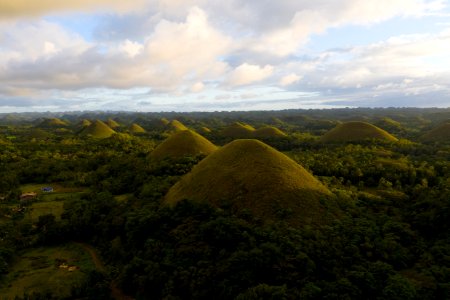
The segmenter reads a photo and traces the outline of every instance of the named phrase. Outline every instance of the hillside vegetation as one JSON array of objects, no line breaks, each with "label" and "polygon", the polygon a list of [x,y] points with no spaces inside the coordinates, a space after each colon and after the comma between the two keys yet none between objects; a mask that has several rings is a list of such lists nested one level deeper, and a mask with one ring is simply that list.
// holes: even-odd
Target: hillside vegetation
[{"label": "hillside vegetation", "polygon": [[370,139],[382,140],[387,141],[395,141],[399,140],[384,130],[366,122],[353,121],[337,125],[336,127],[325,134],[321,139],[322,141],[327,142],[339,142],[356,141],[360,141]]},{"label": "hillside vegetation", "polygon": [[202,136],[195,132],[190,130],[182,130],[174,133],[160,144],[151,154],[151,158],[156,159],[173,158],[177,158],[189,156],[194,157],[200,155],[208,155],[215,151],[218,148],[208,140]]},{"label": "hillside vegetation", "polygon": [[253,133],[256,129],[250,125],[239,122],[236,122],[230,125],[229,125],[223,129],[220,133],[221,135],[226,137],[241,138],[251,137]]},{"label": "hillside vegetation", "polygon": [[421,140],[427,142],[450,141],[450,121],[449,121],[440,125],[428,132],[421,136]]},{"label": "hillside vegetation", "polygon": [[210,155],[193,168],[192,172],[183,177],[180,181],[171,188],[165,198],[165,203],[173,205],[179,201],[186,199],[198,201],[206,201],[215,206],[229,204],[237,211],[248,210],[264,221],[274,219],[276,215],[288,211],[293,213],[287,217],[293,222],[306,223],[316,222],[324,217],[325,213],[324,208],[319,202],[319,197],[330,194],[327,188],[302,167],[288,157],[269,146],[257,140],[235,140]]},{"label": "hillside vegetation", "polygon": [[146,132],[144,128],[143,128],[139,125],[135,123],[134,123],[129,127],[129,131],[132,133],[144,133]]},{"label": "hillside vegetation", "polygon": [[110,137],[111,136],[116,133],[116,132],[107,125],[101,121],[99,120],[95,120],[92,124],[85,128],[80,132],[80,135],[94,137],[92,138],[97,138],[101,139]]}]

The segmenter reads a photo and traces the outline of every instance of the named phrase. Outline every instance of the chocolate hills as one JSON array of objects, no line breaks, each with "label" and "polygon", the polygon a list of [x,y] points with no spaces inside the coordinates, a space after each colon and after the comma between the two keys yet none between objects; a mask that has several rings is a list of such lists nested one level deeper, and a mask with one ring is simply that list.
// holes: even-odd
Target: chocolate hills
[{"label": "chocolate hills", "polygon": [[114,120],[110,118],[104,123],[112,129],[114,129],[121,126],[120,125],[119,123],[118,123]]},{"label": "chocolate hills", "polygon": [[29,136],[31,139],[42,140],[47,139],[51,137],[51,134],[39,128],[34,128],[30,130]]},{"label": "chocolate hills", "polygon": [[264,221],[275,220],[277,213],[290,211],[288,221],[294,224],[317,223],[322,219],[325,209],[318,199],[325,197],[330,194],[329,190],[319,181],[301,166],[287,156],[262,142],[252,139],[234,140],[205,158],[177,183],[171,188],[165,197],[164,204],[172,205],[184,199],[195,201],[206,201],[215,206],[229,205],[233,211],[249,210],[257,217]]},{"label": "chocolate hills", "polygon": [[384,130],[371,124],[364,122],[356,121],[352,121],[337,125],[337,126],[322,136],[321,140],[325,142],[337,142],[356,141],[360,141],[368,139],[375,139],[387,141],[395,141],[399,140]]},{"label": "chocolate hills", "polygon": [[226,137],[241,138],[251,137],[255,130],[256,129],[249,125],[240,122],[236,122],[224,128],[220,133],[221,135]]},{"label": "chocolate hills", "polygon": [[86,119],[83,119],[83,120],[79,122],[78,127],[83,128],[90,126],[92,123],[92,122]]},{"label": "chocolate hills", "polygon": [[58,118],[46,118],[35,127],[42,128],[56,128],[67,127],[68,125],[68,123]]},{"label": "chocolate hills", "polygon": [[205,134],[210,133],[211,133],[211,129],[207,128],[209,127],[204,127],[204,126],[199,129],[199,130],[201,130],[199,131]]},{"label": "chocolate hills", "polygon": [[173,120],[166,126],[172,131],[181,131],[188,130],[188,129],[184,124],[177,120]]},{"label": "chocolate hills", "polygon": [[447,141],[449,141],[450,139],[450,121],[447,121],[428,132],[423,135],[420,139],[425,142]]},{"label": "chocolate hills", "polygon": [[107,138],[116,133],[116,132],[103,122],[99,120],[95,120],[92,124],[85,128],[80,132],[80,135],[86,136],[90,136],[94,138],[98,138],[102,139],[103,138]]},{"label": "chocolate hills", "polygon": [[284,132],[277,128],[272,126],[267,126],[256,129],[253,133],[253,136],[259,138],[273,138],[284,137],[288,136]]},{"label": "chocolate hills", "polygon": [[129,130],[130,132],[135,134],[144,133],[146,132],[144,128],[143,128],[139,125],[135,123],[133,123],[129,128]]},{"label": "chocolate hills", "polygon": [[195,132],[190,130],[184,130],[175,132],[159,145],[155,149],[150,155],[151,159],[179,158],[189,156],[195,156],[203,154],[208,155],[215,151],[218,148],[208,140],[202,136]]}]

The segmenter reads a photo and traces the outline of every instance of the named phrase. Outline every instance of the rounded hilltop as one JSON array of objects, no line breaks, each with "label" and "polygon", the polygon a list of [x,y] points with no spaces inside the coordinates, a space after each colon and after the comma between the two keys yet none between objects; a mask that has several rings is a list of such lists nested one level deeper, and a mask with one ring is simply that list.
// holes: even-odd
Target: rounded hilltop
[{"label": "rounded hilltop", "polygon": [[374,139],[388,141],[397,141],[399,140],[384,130],[378,127],[366,122],[356,121],[351,121],[344,123],[340,124],[322,136],[321,141],[326,142],[338,142],[357,141],[361,141],[369,139]]},{"label": "rounded hilltop", "polygon": [[92,122],[86,119],[84,119],[80,121],[78,125],[78,127],[81,127],[82,128],[90,126],[92,123]]},{"label": "rounded hilltop", "polygon": [[286,133],[285,133],[279,129],[273,126],[265,126],[257,129],[253,132],[253,136],[259,138],[272,138],[285,137],[287,136]]},{"label": "rounded hilltop", "polygon": [[301,166],[284,154],[260,141],[252,139],[234,140],[205,158],[169,190],[164,200],[165,205],[173,205],[184,199],[195,201],[206,201],[215,206],[230,205],[233,211],[249,210],[256,217],[266,221],[274,220],[281,212],[290,212],[287,217],[288,221],[295,224],[319,223],[323,218],[324,208],[318,199],[330,194],[329,190],[318,180]]},{"label": "rounded hilltop", "polygon": [[54,128],[67,127],[68,125],[68,123],[58,118],[46,118],[35,127],[42,128]]},{"label": "rounded hilltop", "polygon": [[450,139],[450,121],[447,121],[436,127],[430,131],[421,136],[421,140],[425,142],[440,142],[449,141]]},{"label": "rounded hilltop", "polygon": [[169,130],[174,131],[181,131],[188,130],[188,129],[184,124],[177,120],[172,120],[167,126]]},{"label": "rounded hilltop", "polygon": [[133,123],[129,128],[129,130],[130,132],[135,134],[144,133],[147,131],[139,125],[135,123]]},{"label": "rounded hilltop", "polygon": [[112,129],[114,129],[120,127],[120,124],[118,123],[114,120],[110,118],[104,123]]},{"label": "rounded hilltop", "polygon": [[242,138],[251,137],[255,129],[250,125],[239,122],[236,122],[224,128],[220,133],[222,136],[229,137]]},{"label": "rounded hilltop", "polygon": [[211,133],[211,129],[210,129],[207,127],[204,126],[199,129],[201,133],[202,132],[203,134],[207,134]]},{"label": "rounded hilltop", "polygon": [[84,128],[80,133],[80,135],[85,136],[90,136],[94,138],[107,138],[111,136],[116,133],[116,132],[103,122],[99,120],[95,120],[92,124]]},{"label": "rounded hilltop", "polygon": [[151,159],[156,159],[158,160],[166,158],[179,158],[189,156],[208,155],[215,151],[218,147],[199,134],[193,131],[189,130],[184,130],[182,131],[178,131],[174,133],[165,140],[159,145],[155,149],[150,155]]}]

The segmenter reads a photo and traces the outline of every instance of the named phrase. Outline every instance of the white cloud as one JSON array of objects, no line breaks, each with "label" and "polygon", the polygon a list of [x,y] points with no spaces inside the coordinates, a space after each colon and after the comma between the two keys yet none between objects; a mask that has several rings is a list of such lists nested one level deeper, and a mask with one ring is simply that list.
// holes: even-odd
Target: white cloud
[{"label": "white cloud", "polygon": [[204,90],[204,86],[205,87],[203,83],[202,82],[198,82],[194,84],[193,84],[190,89],[190,91],[194,93],[198,93]]},{"label": "white cloud", "polygon": [[[198,98],[215,89],[218,95],[236,90],[245,95],[248,88],[264,84],[290,91],[320,92],[324,95],[350,96],[393,93],[396,89],[407,95],[418,95],[430,92],[448,91],[450,62],[448,52],[450,29],[437,34],[406,35],[395,37],[369,45],[355,46],[349,45],[348,49],[326,51],[305,56],[303,47],[318,34],[326,34],[328,29],[354,25],[368,26],[395,17],[419,17],[441,11],[445,1],[423,0],[296,0],[264,1],[148,0],[120,1],[116,0],[74,1],[45,0],[36,2],[0,0],[0,18],[10,17],[8,21],[0,22],[0,106],[2,99],[35,95],[43,99],[61,97],[61,93],[68,91],[72,93],[102,87],[113,90],[144,88],[152,94],[183,95],[194,92]],[[106,7],[109,11],[114,10],[118,13],[102,16],[97,27],[88,41],[78,34],[60,25],[34,17],[60,11],[101,11]],[[16,21],[14,17],[33,17]]]},{"label": "white cloud", "polygon": [[273,66],[269,65],[262,67],[261,66],[244,63],[239,66],[232,71],[229,75],[227,80],[227,84],[231,86],[239,86],[251,84],[265,79],[269,77],[273,72]]},{"label": "white cloud", "polygon": [[297,82],[301,79],[301,77],[294,73],[289,74],[281,78],[279,84],[282,86],[287,86]]},{"label": "white cloud", "polygon": [[127,39],[122,43],[119,46],[119,51],[120,51],[127,54],[128,56],[132,58],[141,53],[144,47],[143,46],[143,45],[137,42],[133,42]]},{"label": "white cloud", "polygon": [[37,1],[31,0],[0,0],[0,17],[7,18],[11,18],[35,16],[61,11],[70,11],[77,10],[81,11],[98,10],[112,10],[127,11],[141,7],[146,3],[145,0],[130,0],[126,1],[116,0],[80,0],[72,1],[50,0],[41,0]]}]

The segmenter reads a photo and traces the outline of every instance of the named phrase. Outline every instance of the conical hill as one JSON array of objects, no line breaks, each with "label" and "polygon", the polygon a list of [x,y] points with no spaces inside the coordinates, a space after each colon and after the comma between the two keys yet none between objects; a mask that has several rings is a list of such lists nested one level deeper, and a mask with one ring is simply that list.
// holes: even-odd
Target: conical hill
[{"label": "conical hill", "polygon": [[78,125],[78,127],[80,127],[84,128],[89,126],[93,123],[92,122],[86,119],[83,119]]},{"label": "conical hill", "polygon": [[421,140],[425,142],[444,141],[450,141],[450,121],[446,121],[448,122],[442,124],[428,132],[421,137]]},{"label": "conical hill", "polygon": [[287,136],[284,132],[277,128],[272,126],[267,126],[259,128],[253,132],[253,136],[259,138],[270,138],[285,137]]},{"label": "conical hill", "polygon": [[58,118],[47,118],[37,125],[37,127],[44,128],[57,128],[69,126],[67,125],[69,124],[65,122]]},{"label": "conical hill", "polygon": [[170,189],[164,200],[165,204],[172,205],[183,199],[188,199],[194,201],[206,201],[215,206],[228,205],[234,211],[250,210],[255,216],[264,220],[272,220],[282,212],[289,212],[288,222],[305,224],[320,222],[324,208],[318,199],[330,194],[329,190],[300,165],[282,153],[260,141],[252,139],[243,140],[235,140],[216,151],[204,159]]},{"label": "conical hill", "polygon": [[175,132],[164,141],[151,153],[150,157],[154,159],[175,158],[179,158],[187,156],[195,156],[203,154],[208,155],[215,151],[218,148],[208,140],[202,136],[195,132],[190,130],[184,130]]},{"label": "conical hill", "polygon": [[144,128],[143,128],[139,125],[135,123],[134,123],[129,127],[129,131],[132,133],[138,134],[140,133],[144,133],[146,132]]},{"label": "conical hill", "polygon": [[204,126],[199,129],[201,133],[202,133],[206,134],[211,133],[211,129],[210,129],[207,127]]},{"label": "conical hill", "polygon": [[51,134],[39,128],[32,128],[29,134],[29,137],[33,139],[41,140],[42,139],[46,139],[52,136],[51,135]]},{"label": "conical hill", "polygon": [[114,129],[121,126],[120,125],[119,123],[118,123],[114,120],[110,118],[104,123],[112,129]]},{"label": "conical hill", "polygon": [[323,136],[322,136],[321,140],[325,142],[337,142],[356,141],[360,141],[368,139],[375,139],[389,141],[395,141],[399,140],[384,130],[371,124],[364,122],[356,121],[352,121],[337,125],[336,127],[329,131]]},{"label": "conical hill", "polygon": [[188,129],[184,124],[177,120],[173,120],[168,124],[169,130],[176,131],[181,131],[188,130]]},{"label": "conical hill", "polygon": [[95,120],[92,124],[85,128],[80,132],[80,135],[89,136],[96,138],[107,138],[116,133],[116,132],[103,122],[99,120]]},{"label": "conical hill", "polygon": [[236,122],[226,127],[221,131],[221,135],[226,137],[241,138],[251,137],[255,130],[256,129],[251,126],[250,125],[238,122]]}]

